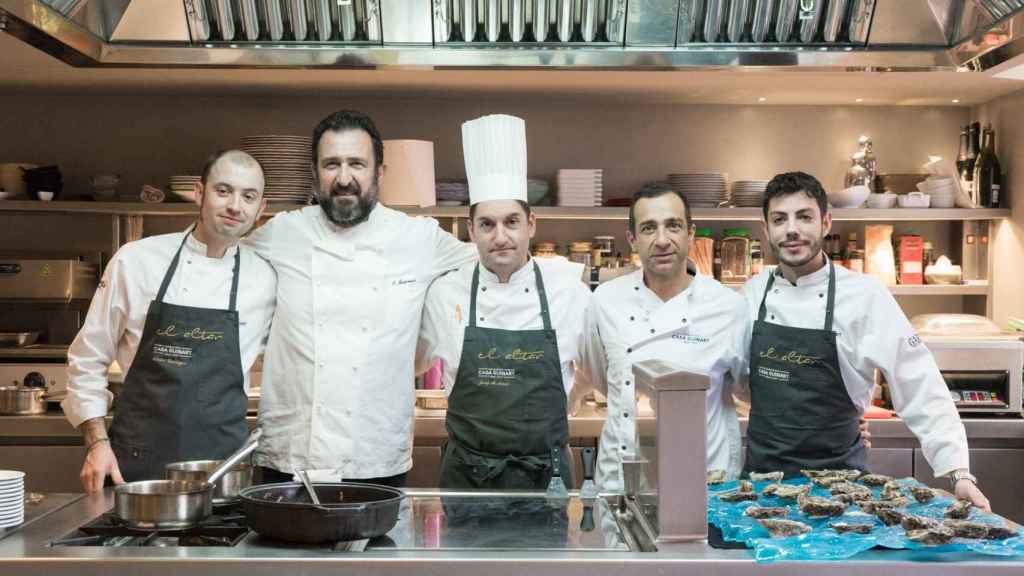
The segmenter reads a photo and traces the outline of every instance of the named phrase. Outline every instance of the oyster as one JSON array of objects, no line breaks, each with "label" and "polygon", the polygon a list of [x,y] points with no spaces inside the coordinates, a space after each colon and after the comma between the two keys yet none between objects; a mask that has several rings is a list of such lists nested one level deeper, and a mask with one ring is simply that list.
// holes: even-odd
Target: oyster
[{"label": "oyster", "polygon": [[955,536],[960,538],[977,539],[985,538],[989,530],[989,525],[963,520],[946,519],[941,523],[946,527],[952,530]]},{"label": "oyster", "polygon": [[841,493],[833,495],[833,499],[847,505],[858,504],[863,501],[870,500],[871,494],[856,493],[846,494]]},{"label": "oyster", "polygon": [[827,477],[839,477],[846,480],[854,480],[861,476],[862,472],[855,469],[834,469],[814,470],[804,469],[800,472],[809,479]]},{"label": "oyster", "polygon": [[922,544],[932,546],[943,545],[953,540],[954,534],[952,530],[940,524],[931,528],[907,531],[906,535],[909,540]]},{"label": "oyster", "polygon": [[893,500],[901,498],[903,495],[900,485],[894,481],[890,481],[885,483],[880,494],[881,499],[886,500]]},{"label": "oyster", "polygon": [[706,483],[709,485],[715,485],[724,483],[727,479],[726,471],[722,470],[712,470],[707,472],[707,478]]},{"label": "oyster", "polygon": [[957,519],[965,519],[969,516],[972,505],[970,501],[961,499],[956,501],[948,507],[946,509],[944,514],[946,518]]},{"label": "oyster", "polygon": [[812,486],[808,484],[802,485],[772,484],[762,489],[762,495],[769,496],[774,496],[780,499],[789,500],[795,500],[799,495],[809,493]]},{"label": "oyster", "polygon": [[874,524],[858,523],[836,522],[832,522],[828,526],[839,533],[846,533],[848,532],[860,534],[869,534],[874,528]]},{"label": "oyster", "polygon": [[836,483],[842,482],[846,482],[846,478],[839,476],[820,476],[811,479],[812,483],[816,485],[824,488],[828,488],[832,485]]},{"label": "oyster", "polygon": [[884,486],[888,482],[892,481],[894,479],[889,476],[877,474],[866,474],[866,475],[859,477],[859,481],[864,484],[870,486]]},{"label": "oyster", "polygon": [[858,502],[858,504],[862,511],[869,513],[876,513],[880,510],[891,510],[897,508],[906,504],[905,499],[902,503],[897,500],[866,500]]},{"label": "oyster", "polygon": [[781,538],[808,533],[813,529],[810,526],[801,522],[791,520],[776,518],[758,519],[758,521],[761,525],[768,530],[772,538]]},{"label": "oyster", "polygon": [[739,482],[738,491],[745,493],[750,493],[754,492],[754,487],[753,483],[747,480],[740,480]]},{"label": "oyster", "polygon": [[870,499],[872,495],[870,489],[862,485],[848,481],[843,481],[834,483],[828,488],[833,495],[843,494],[856,495],[866,495],[866,499]]},{"label": "oyster", "polygon": [[993,526],[989,525],[985,538],[991,540],[1001,540],[1017,536],[1017,531],[1011,528],[1004,526]]},{"label": "oyster", "polygon": [[941,523],[938,520],[928,517],[909,514],[905,514],[900,524],[907,531],[925,529],[929,529]]},{"label": "oyster", "polygon": [[744,515],[754,518],[758,518],[785,517],[788,513],[788,509],[785,507],[763,507],[755,505],[752,505],[745,510]]},{"label": "oyster", "polygon": [[831,499],[813,496],[801,495],[798,498],[798,504],[801,512],[809,516],[815,517],[836,516],[842,515],[845,510],[845,504]]},{"label": "oyster", "polygon": [[781,482],[784,478],[785,474],[781,471],[774,471],[776,472],[760,473],[750,473],[748,478],[752,481],[757,482],[771,481],[769,482]]},{"label": "oyster", "polygon": [[935,495],[934,491],[929,488],[913,486],[909,489],[918,503],[927,503],[934,499]]},{"label": "oyster", "polygon": [[903,513],[895,509],[882,508],[875,510],[874,514],[887,526],[894,526],[902,523],[904,515]]},{"label": "oyster", "polygon": [[718,496],[721,501],[731,503],[747,501],[755,501],[759,498],[755,492],[731,491]]}]

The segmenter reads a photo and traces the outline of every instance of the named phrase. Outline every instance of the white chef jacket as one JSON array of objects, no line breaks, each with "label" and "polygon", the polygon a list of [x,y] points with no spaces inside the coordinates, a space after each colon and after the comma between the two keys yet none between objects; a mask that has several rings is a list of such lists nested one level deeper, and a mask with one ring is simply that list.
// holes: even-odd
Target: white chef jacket
[{"label": "white chef jacket", "polygon": [[[926,458],[938,477],[969,466],[968,446],[965,431],[945,383],[931,353],[916,334],[889,290],[873,277],[836,266],[836,289],[833,329],[836,333],[840,370],[847,393],[855,406],[863,413],[869,405],[877,368],[889,384],[895,410],[919,440]],[[795,286],[786,280],[777,269],[767,270],[751,279],[743,288],[752,322],[757,319],[759,306],[771,273],[779,274],[766,301],[766,322],[792,327],[824,329],[829,268],[827,264],[819,270],[798,279]]]},{"label": "white chef jacket", "polygon": [[[591,295],[589,288],[582,281],[583,265],[562,259],[531,259],[512,275],[507,283],[500,283],[498,277],[481,265],[477,297],[477,327],[507,330],[534,330],[544,328],[534,273],[534,262],[538,265],[544,283],[552,326],[555,330],[564,387],[568,397],[573,387],[574,363],[579,359],[583,341],[585,319]],[[450,395],[456,379],[464,342],[464,329],[468,326],[472,278],[477,263],[470,263],[436,280],[428,291],[421,330],[418,352],[418,372],[427,369],[437,357],[444,362],[443,380],[446,393]]]},{"label": "white chef jacket", "polygon": [[436,276],[477,258],[476,246],[462,242],[440,229],[434,219],[409,216],[378,204],[365,222],[346,229],[329,222],[319,205],[277,215],[246,241],[273,264],[278,276],[277,308],[265,353],[259,421],[264,432],[254,460],[260,465],[289,473],[295,469],[337,469],[343,477],[359,479],[393,476],[410,470],[412,463],[415,353],[423,304],[428,285]]},{"label": "white chef jacket", "polygon": [[[181,244],[185,231],[149,237],[122,245],[108,264],[94,296],[84,323],[68,351],[68,394],[61,405],[70,423],[76,427],[86,420],[107,415],[112,395],[108,390],[107,371],[114,360],[128,374],[141,338],[150,303],[155,298],[173,257]],[[274,312],[276,277],[268,263],[247,247],[229,247],[222,258],[206,257],[207,246],[190,234],[182,249],[177,268],[165,295],[165,303],[201,308],[225,309],[229,308],[235,251],[241,249],[238,290],[236,304],[239,315],[239,341],[245,389],[249,388],[249,369],[262,351]]]},{"label": "white chef jacket", "polygon": [[710,383],[706,398],[707,442],[707,470],[724,469],[731,478],[737,477],[741,470],[741,442],[739,424],[731,394],[735,381],[746,373],[745,339],[749,329],[745,303],[741,296],[710,278],[699,274],[693,277],[688,288],[665,303],[645,285],[642,269],[599,286],[595,293],[589,317],[588,338],[583,361],[591,383],[608,397],[608,415],[601,434],[596,473],[599,486],[608,491],[621,490],[620,467],[624,455],[636,455],[636,402],[632,370],[633,363],[651,359],[668,361],[686,370],[709,375]]}]

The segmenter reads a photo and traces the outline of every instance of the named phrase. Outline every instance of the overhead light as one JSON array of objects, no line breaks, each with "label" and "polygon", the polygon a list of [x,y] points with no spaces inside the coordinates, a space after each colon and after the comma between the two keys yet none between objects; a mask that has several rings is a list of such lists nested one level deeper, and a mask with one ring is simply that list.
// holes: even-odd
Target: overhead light
[{"label": "overhead light", "polygon": [[959,104],[960,102],[960,100],[958,99],[952,99],[951,103],[952,102],[954,104]]},{"label": "overhead light", "polygon": [[856,98],[855,102],[859,103],[863,102],[863,98]]},{"label": "overhead light", "polygon": [[767,98],[765,97],[759,97],[758,100],[758,102],[766,102]]}]

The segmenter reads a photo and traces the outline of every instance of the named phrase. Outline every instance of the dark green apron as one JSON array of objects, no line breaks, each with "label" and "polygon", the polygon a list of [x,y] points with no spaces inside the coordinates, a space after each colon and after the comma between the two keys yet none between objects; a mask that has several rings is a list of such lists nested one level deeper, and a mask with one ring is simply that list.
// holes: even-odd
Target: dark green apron
[{"label": "dark green apron", "polygon": [[867,453],[859,434],[860,412],[850,399],[841,375],[835,334],[832,329],[835,298],[835,272],[833,264],[829,261],[829,277],[825,326],[823,330],[788,327],[766,322],[766,296],[773,288],[775,273],[770,276],[753,329],[750,352],[750,376],[751,410],[747,434],[748,444],[744,472],[784,471],[788,477],[799,475],[801,469],[852,468],[867,470]]},{"label": "dark green apron", "polygon": [[567,407],[555,332],[552,328],[543,280],[537,265],[533,264],[543,323],[542,330],[504,330],[477,327],[476,301],[479,284],[479,264],[472,278],[469,324],[465,329],[463,347],[454,387],[449,397],[446,421],[448,440],[443,450],[439,485],[443,488],[478,489],[546,489],[552,475],[553,458],[559,458],[559,470],[566,485],[572,487],[571,466],[567,448],[568,436]]},{"label": "dark green apron", "polygon": [[179,261],[182,247],[190,234],[190,229],[170,264],[154,301],[150,304],[139,346],[124,382],[124,391],[119,397],[109,434],[122,476],[128,481],[165,478],[165,464],[174,461],[223,458],[234,452],[247,438],[246,419],[247,402],[241,366],[236,303],[241,251],[236,250],[229,310],[188,307],[162,302]]}]

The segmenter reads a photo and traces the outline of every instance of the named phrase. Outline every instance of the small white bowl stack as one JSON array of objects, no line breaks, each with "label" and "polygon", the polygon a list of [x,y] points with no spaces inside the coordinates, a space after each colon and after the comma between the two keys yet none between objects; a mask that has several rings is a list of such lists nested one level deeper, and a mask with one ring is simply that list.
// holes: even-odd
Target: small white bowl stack
[{"label": "small white bowl stack", "polygon": [[948,177],[940,177],[932,176],[916,185],[919,191],[924,194],[930,196],[930,206],[933,208],[954,208],[956,200],[956,188],[953,179]]},{"label": "small white bowl stack", "polygon": [[24,500],[25,496],[24,489],[24,472],[9,470],[0,470],[0,529],[17,526],[24,522]]}]

